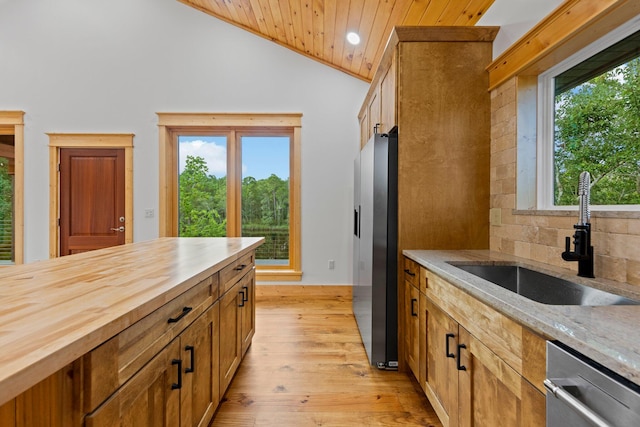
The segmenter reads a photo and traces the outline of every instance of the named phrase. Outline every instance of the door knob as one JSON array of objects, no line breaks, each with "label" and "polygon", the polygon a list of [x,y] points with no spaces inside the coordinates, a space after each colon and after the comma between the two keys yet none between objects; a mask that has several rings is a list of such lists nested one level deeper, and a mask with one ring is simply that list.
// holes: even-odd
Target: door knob
[{"label": "door knob", "polygon": [[125,231],[125,227],[123,226],[121,226],[117,228],[110,228],[111,232],[112,231],[124,232]]}]

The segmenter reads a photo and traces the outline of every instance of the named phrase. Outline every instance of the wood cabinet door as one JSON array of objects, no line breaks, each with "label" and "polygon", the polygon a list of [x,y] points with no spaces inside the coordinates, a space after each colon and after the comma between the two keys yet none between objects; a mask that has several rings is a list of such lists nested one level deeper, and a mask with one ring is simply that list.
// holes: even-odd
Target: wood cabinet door
[{"label": "wood cabinet door", "polygon": [[[380,123],[380,90],[379,85],[369,100],[368,111],[369,124],[367,132],[368,137],[367,140],[373,136],[375,126]],[[377,132],[382,132],[379,128]]]},{"label": "wood cabinet door", "polygon": [[231,381],[240,363],[242,356],[241,349],[241,329],[242,325],[241,312],[241,306],[243,298],[240,292],[241,282],[239,282],[220,298],[220,373],[220,396],[223,396]]},{"label": "wood cabinet door", "polygon": [[420,308],[419,303],[420,297],[418,289],[409,282],[405,280],[405,285],[406,311],[405,316],[406,338],[406,356],[407,362],[416,379],[420,379],[420,371],[419,367],[420,359],[420,339],[419,335],[420,329]]},{"label": "wood cabinet door", "polygon": [[460,364],[465,368],[459,371],[459,402],[458,406],[459,426],[464,427],[489,427],[502,426],[529,427],[545,425],[545,400],[544,395],[521,376],[505,362],[465,329],[460,325],[460,343],[466,346],[460,350]]},{"label": "wood cabinet door", "polygon": [[241,291],[243,299],[243,307],[241,307],[241,326],[242,324],[241,333],[242,341],[241,348],[243,357],[244,356],[251,344],[255,331],[255,278],[254,274],[250,273],[245,275],[241,282]]},{"label": "wood cabinet door", "polygon": [[85,417],[85,427],[156,427],[160,426],[169,427],[175,427],[180,425],[180,394],[184,377],[180,360],[180,339],[175,339],[156,356],[94,412]]},{"label": "wood cabinet door", "polygon": [[426,393],[440,419],[445,427],[452,427],[457,426],[458,374],[455,355],[459,339],[458,334],[458,324],[427,297],[426,301],[427,325],[427,356]]},{"label": "wood cabinet door", "polygon": [[219,319],[218,302],[205,311],[200,317],[181,334],[180,341],[182,354],[183,384],[180,409],[181,419],[181,427],[188,427],[207,426],[212,418],[219,401],[219,373],[218,369]]},{"label": "wood cabinet door", "polygon": [[392,58],[391,64],[381,81],[380,88],[380,104],[381,112],[380,116],[381,124],[381,132],[388,133],[396,123],[396,63],[397,65],[396,55],[394,54]]},{"label": "wood cabinet door", "polygon": [[369,126],[368,114],[366,110],[366,108],[363,114],[360,119],[360,147],[361,149],[365,146],[368,141],[369,137],[368,132],[368,124]]}]

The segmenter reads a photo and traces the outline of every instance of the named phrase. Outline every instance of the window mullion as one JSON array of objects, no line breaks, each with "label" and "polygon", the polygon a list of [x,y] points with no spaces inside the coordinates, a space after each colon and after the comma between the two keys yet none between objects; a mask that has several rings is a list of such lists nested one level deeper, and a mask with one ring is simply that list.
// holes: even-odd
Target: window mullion
[{"label": "window mullion", "polygon": [[241,155],[240,136],[239,132],[233,130],[229,132],[228,142],[227,170],[228,168],[227,179],[227,207],[228,211],[227,220],[227,236],[232,237],[236,237],[241,236],[241,174],[242,170],[241,163]]}]

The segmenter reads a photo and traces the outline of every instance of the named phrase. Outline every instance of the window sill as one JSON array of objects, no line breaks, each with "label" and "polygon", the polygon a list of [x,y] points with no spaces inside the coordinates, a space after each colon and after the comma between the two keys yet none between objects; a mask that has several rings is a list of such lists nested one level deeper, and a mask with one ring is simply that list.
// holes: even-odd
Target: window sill
[{"label": "window sill", "polygon": [[302,277],[302,271],[288,270],[279,270],[275,269],[271,270],[267,269],[262,269],[258,268],[256,271],[256,281],[300,281]]},{"label": "window sill", "polygon": [[[564,217],[575,216],[579,213],[577,207],[571,210],[564,209],[552,210],[520,210],[516,209],[512,211],[512,215],[522,215],[545,216],[559,216]],[[600,211],[591,209],[590,212],[591,217],[598,218],[632,219],[640,219],[640,211],[616,211],[612,210]]]}]

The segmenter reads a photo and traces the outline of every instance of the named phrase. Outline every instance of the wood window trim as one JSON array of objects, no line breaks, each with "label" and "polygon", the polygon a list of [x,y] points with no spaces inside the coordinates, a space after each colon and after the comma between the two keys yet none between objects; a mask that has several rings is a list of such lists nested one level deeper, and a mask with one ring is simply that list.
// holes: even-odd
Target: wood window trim
[{"label": "wood window trim", "polygon": [[[290,157],[290,192],[290,265],[284,269],[274,266],[256,266],[256,277],[257,281],[300,281],[302,276],[301,265],[301,219],[301,167],[301,113],[156,113],[158,117],[159,137],[159,237],[178,236],[178,157],[177,134],[200,132],[207,132],[238,128],[249,131],[280,128],[293,130],[293,142]],[[231,208],[240,209],[240,203],[235,194],[229,194],[227,203]],[[228,174],[241,172],[229,169]],[[229,218],[234,214],[230,211]]]},{"label": "wood window trim", "polygon": [[49,258],[55,258],[59,256],[59,229],[58,224],[59,212],[59,176],[58,165],[60,161],[60,148],[125,148],[125,244],[133,243],[133,140],[134,134],[92,134],[80,133],[76,134],[64,133],[46,133],[49,137],[49,198],[50,202],[49,219]]},{"label": "wood window trim", "polygon": [[489,75],[489,89],[492,90],[515,76],[536,76],[562,61],[640,13],[640,2],[633,0],[567,0],[493,61],[487,68]]},{"label": "wood window trim", "polygon": [[24,113],[23,111],[0,111],[0,133],[14,135],[14,230],[14,264],[20,264],[24,263]]}]

